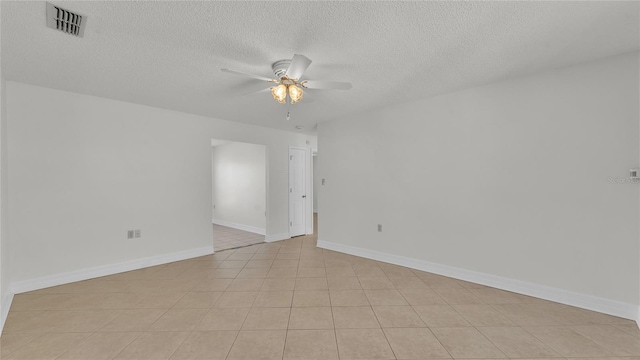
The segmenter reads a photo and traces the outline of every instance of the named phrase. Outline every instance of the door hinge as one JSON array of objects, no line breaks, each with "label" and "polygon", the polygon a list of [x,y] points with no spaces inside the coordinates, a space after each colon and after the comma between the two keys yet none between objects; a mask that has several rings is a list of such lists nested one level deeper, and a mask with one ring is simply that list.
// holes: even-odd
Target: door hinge
[{"label": "door hinge", "polygon": [[292,193],[292,188],[290,188],[290,193]]},{"label": "door hinge", "polygon": [[292,222],[290,222],[290,226],[292,226]]},{"label": "door hinge", "polygon": [[293,158],[292,154],[291,156],[290,154],[290,160],[294,159]]}]

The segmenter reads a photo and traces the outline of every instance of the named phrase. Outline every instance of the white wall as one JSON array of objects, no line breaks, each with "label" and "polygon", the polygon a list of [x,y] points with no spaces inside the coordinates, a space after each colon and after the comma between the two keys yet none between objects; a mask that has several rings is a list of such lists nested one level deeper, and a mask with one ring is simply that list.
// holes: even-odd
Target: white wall
[{"label": "white wall", "polygon": [[7,126],[6,83],[4,78],[0,70],[0,334],[8,313],[12,298],[9,289],[9,268],[8,233],[8,174],[7,161],[8,157],[7,144]]},{"label": "white wall", "polygon": [[[626,181],[628,169],[639,166],[639,57],[635,53],[502,82],[379,110],[351,118],[319,124],[318,140],[322,152],[317,169],[328,182],[320,188],[319,211],[322,221],[319,240],[448,266],[610,300],[626,309],[639,303],[639,185]],[[382,223],[384,232],[378,233],[375,226]]]},{"label": "white wall", "polygon": [[[211,138],[218,138],[265,145],[267,149],[268,197],[267,221],[268,235],[285,237],[288,232],[288,145],[315,146],[315,137],[100,98],[11,82],[7,82],[8,152],[10,193],[9,206],[10,271],[12,284],[77,270],[193,249],[212,248],[211,203]],[[127,229],[142,229],[142,239],[126,240]]]},{"label": "white wall", "polygon": [[266,148],[262,145],[234,142],[212,147],[212,194],[214,207],[213,211],[213,221],[217,224],[234,227],[263,234],[266,226]]}]

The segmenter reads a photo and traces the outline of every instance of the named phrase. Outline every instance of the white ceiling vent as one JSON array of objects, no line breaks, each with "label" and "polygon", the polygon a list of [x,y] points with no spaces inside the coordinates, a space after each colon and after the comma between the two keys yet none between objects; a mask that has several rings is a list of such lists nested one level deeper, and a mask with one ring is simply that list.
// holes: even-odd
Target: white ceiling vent
[{"label": "white ceiling vent", "polygon": [[86,21],[86,17],[77,13],[72,12],[47,2],[46,7],[47,26],[54,29],[59,30],[65,33],[79,37],[83,36]]}]

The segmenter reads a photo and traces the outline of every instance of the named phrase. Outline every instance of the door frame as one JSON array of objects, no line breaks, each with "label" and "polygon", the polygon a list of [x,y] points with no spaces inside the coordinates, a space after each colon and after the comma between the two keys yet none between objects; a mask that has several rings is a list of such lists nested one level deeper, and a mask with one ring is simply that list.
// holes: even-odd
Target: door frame
[{"label": "door frame", "polygon": [[[305,162],[303,171],[305,176],[304,187],[304,192],[306,196],[304,199],[304,208],[305,212],[304,217],[304,227],[305,235],[313,234],[313,219],[312,208],[310,216],[309,204],[313,204],[309,200],[310,181],[312,181],[310,178],[310,170],[311,152],[309,147],[289,145],[287,164],[288,164],[288,175],[290,175],[291,150],[294,149],[304,151],[304,156]],[[291,202],[290,195],[291,197],[290,186],[290,176],[288,176],[287,189],[287,194],[288,222],[291,224],[291,213],[290,208]],[[288,225],[289,233],[292,225]]]},{"label": "door frame", "polygon": [[310,182],[309,180],[310,187],[309,192],[311,193],[310,198],[311,199],[309,207],[311,212],[311,216],[310,223],[307,224],[307,234],[314,234],[315,230],[314,217],[316,213],[316,208],[317,204],[315,203],[314,194],[317,188],[315,188],[318,184],[315,183],[315,176],[314,165],[317,161],[317,155],[318,151],[317,148],[312,148],[310,152]]}]

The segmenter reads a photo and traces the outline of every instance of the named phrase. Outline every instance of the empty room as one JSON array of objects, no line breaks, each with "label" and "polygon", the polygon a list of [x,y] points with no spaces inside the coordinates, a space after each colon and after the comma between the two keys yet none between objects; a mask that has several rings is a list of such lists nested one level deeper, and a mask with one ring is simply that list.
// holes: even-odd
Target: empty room
[{"label": "empty room", "polygon": [[640,1],[251,1],[2,1],[0,8],[0,359],[49,359],[370,360],[481,359],[577,359],[640,360]]}]

